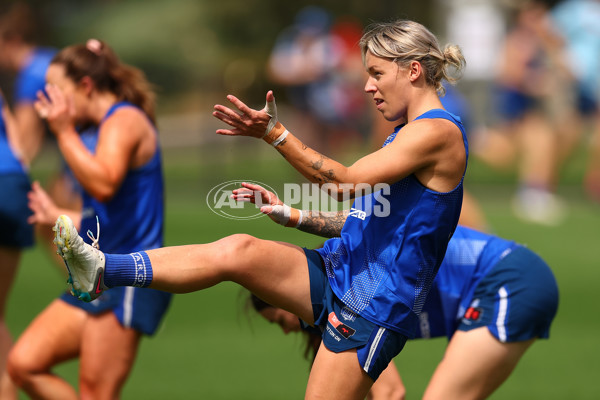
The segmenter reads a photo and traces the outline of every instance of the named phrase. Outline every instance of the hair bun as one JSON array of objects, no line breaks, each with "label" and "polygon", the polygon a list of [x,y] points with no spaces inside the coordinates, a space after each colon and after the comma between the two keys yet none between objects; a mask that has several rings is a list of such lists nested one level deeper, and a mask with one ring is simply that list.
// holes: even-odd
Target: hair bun
[{"label": "hair bun", "polygon": [[93,39],[89,39],[86,43],[86,48],[93,53],[97,55],[100,55],[102,50],[102,42],[97,39],[91,38]]}]

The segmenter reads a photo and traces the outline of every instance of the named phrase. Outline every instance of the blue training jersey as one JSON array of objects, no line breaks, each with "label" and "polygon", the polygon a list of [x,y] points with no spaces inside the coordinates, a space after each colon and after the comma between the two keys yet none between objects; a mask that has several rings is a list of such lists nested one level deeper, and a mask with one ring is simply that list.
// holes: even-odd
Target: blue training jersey
[{"label": "blue training jersey", "polygon": [[[393,184],[389,191],[381,190],[360,198],[356,198],[339,238],[329,239],[318,251],[323,259],[330,285],[335,294],[349,310],[372,322],[413,338],[418,322],[418,318],[434,278],[446,251],[447,244],[457,225],[462,203],[464,173],[460,182],[451,192],[441,193],[428,189],[412,174]],[[416,119],[442,118],[453,122],[461,131],[467,158],[468,150],[466,135],[459,117],[441,109],[434,109],[423,114]],[[386,140],[384,146],[392,142],[401,131],[401,125]],[[381,213],[386,206],[388,212]]]},{"label": "blue training jersey", "polygon": [[4,101],[2,97],[0,97],[0,174],[6,175],[7,174],[25,174],[25,168],[16,156],[12,150],[9,143],[7,134],[6,125],[1,111],[4,105]]},{"label": "blue training jersey", "polygon": [[446,336],[451,339],[458,326],[464,313],[470,305],[476,288],[479,283],[497,263],[512,251],[518,244],[514,242],[462,226],[458,226],[448,245],[446,255],[435,279],[422,313],[423,320],[420,329],[417,329],[416,336],[422,338]]},{"label": "blue training jersey", "polygon": [[[83,204],[81,234],[86,242],[92,243],[85,233],[89,230],[96,236],[96,214],[100,223],[100,247],[103,252],[125,254],[136,251],[153,249],[163,246],[164,202],[164,187],[162,171],[160,149],[157,144],[156,152],[150,161],[144,165],[136,169],[128,171],[126,176],[116,194],[108,202],[100,202],[84,191],[83,196]],[[112,106],[101,122],[100,126],[120,107],[137,107],[131,103],[121,102]]]}]

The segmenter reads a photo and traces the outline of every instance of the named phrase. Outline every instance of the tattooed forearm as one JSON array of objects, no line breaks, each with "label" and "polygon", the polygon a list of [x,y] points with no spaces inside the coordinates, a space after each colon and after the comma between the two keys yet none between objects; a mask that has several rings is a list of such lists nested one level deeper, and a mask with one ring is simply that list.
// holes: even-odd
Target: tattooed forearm
[{"label": "tattooed forearm", "polygon": [[328,158],[324,157],[326,156],[320,155],[318,160],[316,161],[311,161],[311,168],[317,171],[318,171],[322,168],[324,161]]},{"label": "tattooed forearm", "polygon": [[334,182],[336,178],[336,175],[333,169],[323,170],[322,169],[325,161],[329,159],[325,156],[319,154],[319,159],[316,161],[311,161],[310,166],[313,170],[317,171],[317,173],[312,175],[314,180],[317,182],[325,183]]},{"label": "tattooed forearm", "polygon": [[341,231],[349,212],[347,209],[342,211],[332,211],[328,212],[312,211],[303,211],[303,216],[302,221],[298,229],[305,232],[328,238],[337,237],[341,236]]}]

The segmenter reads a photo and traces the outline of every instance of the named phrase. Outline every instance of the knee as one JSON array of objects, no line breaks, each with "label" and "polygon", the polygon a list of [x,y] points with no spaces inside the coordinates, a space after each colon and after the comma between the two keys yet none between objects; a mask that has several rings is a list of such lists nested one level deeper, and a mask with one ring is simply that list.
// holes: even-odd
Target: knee
[{"label": "knee", "polygon": [[367,400],[378,400],[382,399],[389,400],[405,400],[406,396],[406,390],[403,384],[399,385],[387,385],[384,387],[381,385],[376,386],[374,384],[367,398]]},{"label": "knee", "polygon": [[79,381],[79,391],[81,400],[96,400],[103,399],[118,398],[118,396],[114,396],[112,397],[107,394],[107,389],[109,389],[107,381],[103,386],[99,380],[89,374],[81,373]]},{"label": "knee", "polygon": [[80,368],[79,383],[80,400],[110,400],[120,398],[120,392],[128,376],[129,370],[123,370],[121,365],[113,365],[112,368],[100,370],[101,366],[97,365],[90,367],[88,364],[86,367]]},{"label": "knee", "polygon": [[259,239],[247,234],[235,234],[219,240],[219,250],[216,256],[220,258],[218,265],[223,265],[223,273],[228,280],[235,280],[235,277],[243,273],[253,266],[253,261],[255,257],[256,245]]},{"label": "knee", "polygon": [[28,382],[32,379],[33,376],[40,371],[41,367],[36,361],[34,357],[26,351],[21,349],[19,346],[14,346],[8,354],[6,365],[6,369],[11,379],[15,385],[21,388],[26,387]]}]

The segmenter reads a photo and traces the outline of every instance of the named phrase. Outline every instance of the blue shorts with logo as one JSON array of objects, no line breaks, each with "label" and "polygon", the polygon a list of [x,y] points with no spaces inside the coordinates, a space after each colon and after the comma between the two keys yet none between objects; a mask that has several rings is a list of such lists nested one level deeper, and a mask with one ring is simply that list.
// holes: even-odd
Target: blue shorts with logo
[{"label": "blue shorts with logo", "polygon": [[311,299],[315,324],[322,332],[323,344],[330,350],[336,353],[356,348],[359,363],[365,372],[375,381],[396,355],[400,353],[406,343],[407,337],[401,334],[379,326],[365,319],[351,311],[335,296],[329,284],[322,259],[318,252],[308,249],[304,249],[308,263],[310,281]]},{"label": "blue shorts with logo", "polygon": [[495,265],[479,283],[474,293],[470,306],[466,311],[459,325],[457,330],[468,331],[485,325],[500,342],[510,342],[523,341],[535,338],[548,338],[550,326],[557,312],[559,295],[557,283],[549,266],[536,254],[525,247],[519,246]]},{"label": "blue shorts with logo", "polygon": [[28,206],[27,194],[31,189],[31,185],[27,175],[20,173],[0,175],[0,217],[0,223],[2,227],[0,230],[0,246],[7,247],[22,248],[31,247],[34,243],[34,237],[33,226],[28,223],[27,219],[32,213]]},{"label": "blue shorts with logo", "polygon": [[161,321],[167,310],[173,294],[153,289],[133,287],[115,287],[105,291],[99,298],[89,302],[85,302],[80,300],[68,293],[65,293],[59,298],[67,303],[94,315],[109,311],[113,312],[123,327],[130,328],[147,335],[153,335],[156,331]]}]

